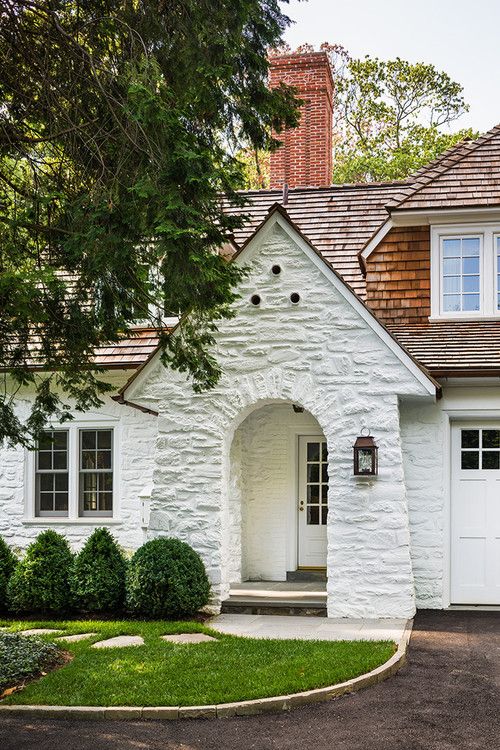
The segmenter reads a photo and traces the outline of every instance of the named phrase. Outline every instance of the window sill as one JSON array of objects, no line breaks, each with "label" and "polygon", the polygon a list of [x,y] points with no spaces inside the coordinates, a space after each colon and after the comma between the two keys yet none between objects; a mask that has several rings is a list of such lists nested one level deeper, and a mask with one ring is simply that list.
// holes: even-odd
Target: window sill
[{"label": "window sill", "polygon": [[428,317],[429,322],[450,321],[460,321],[464,322],[481,321],[500,321],[500,313],[496,315],[471,314],[463,313],[461,314],[456,314],[448,315],[444,314],[440,315],[432,315]]},{"label": "window sill", "polygon": [[78,525],[82,526],[89,525],[117,525],[123,523],[123,519],[119,518],[101,517],[71,518],[65,517],[49,517],[24,518],[22,522],[25,525]]}]

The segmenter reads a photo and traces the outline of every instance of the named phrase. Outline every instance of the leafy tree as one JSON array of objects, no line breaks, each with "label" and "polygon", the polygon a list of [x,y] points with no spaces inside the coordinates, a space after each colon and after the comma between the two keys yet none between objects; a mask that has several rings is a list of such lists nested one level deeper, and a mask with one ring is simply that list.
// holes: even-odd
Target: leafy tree
[{"label": "leafy tree", "polygon": [[30,544],[23,559],[16,566],[7,586],[7,599],[10,610],[15,612],[30,611],[38,611],[42,613],[61,613],[67,611],[70,606],[69,576],[73,559],[68,543],[64,537],[51,529],[40,533],[34,542]]},{"label": "leafy tree", "polygon": [[[277,0],[50,0],[4,0],[0,6],[0,367],[13,379],[0,392],[0,439],[30,445],[52,414],[62,420],[71,418],[68,396],[80,411],[100,403],[100,395],[110,388],[91,361],[96,347],[124,335],[138,316],[160,326],[164,316],[190,315],[180,335],[161,334],[163,362],[191,375],[195,389],[210,388],[218,380],[219,367],[209,352],[217,322],[228,315],[242,271],[222,259],[217,250],[241,220],[222,213],[221,193],[238,204],[243,168],[235,153],[242,147],[273,148],[277,142],[271,134],[297,122],[296,100],[289,86],[267,89],[267,48],[277,46],[289,21]],[[34,409],[23,424],[13,407],[12,393],[27,384],[36,389]],[[44,371],[36,373],[29,364],[43,365]]]},{"label": "leafy tree", "polygon": [[400,59],[384,61],[366,56],[363,60],[350,59],[340,75],[336,75],[336,96],[335,109],[336,125],[333,182],[346,182],[403,179],[464,138],[475,138],[478,134],[469,129],[450,132],[449,126],[469,109],[463,97],[463,87],[430,64],[419,63],[413,64]]},{"label": "leafy tree", "polygon": [[126,567],[125,560],[116,541],[106,528],[97,528],[91,535],[80,552],[75,558],[70,577],[70,582],[74,603],[77,608],[86,612],[112,612],[122,608],[125,594],[125,573]]}]

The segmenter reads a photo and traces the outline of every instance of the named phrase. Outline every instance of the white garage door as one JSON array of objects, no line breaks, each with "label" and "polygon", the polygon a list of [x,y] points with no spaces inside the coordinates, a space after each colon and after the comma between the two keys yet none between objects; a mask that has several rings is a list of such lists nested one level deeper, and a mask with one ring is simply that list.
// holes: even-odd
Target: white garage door
[{"label": "white garage door", "polygon": [[451,529],[451,604],[500,604],[500,424],[485,424],[480,426],[469,424],[455,424],[452,429]]}]

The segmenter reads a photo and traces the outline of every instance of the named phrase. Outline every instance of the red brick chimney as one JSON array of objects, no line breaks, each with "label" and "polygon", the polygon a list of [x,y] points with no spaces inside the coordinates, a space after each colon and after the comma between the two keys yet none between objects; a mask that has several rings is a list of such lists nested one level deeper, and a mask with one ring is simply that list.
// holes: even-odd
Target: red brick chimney
[{"label": "red brick chimney", "polygon": [[331,185],[332,176],[333,80],[329,61],[326,51],[317,52],[297,53],[272,56],[271,61],[269,86],[274,89],[281,81],[297,88],[297,96],[305,102],[301,109],[301,117],[298,127],[286,130],[277,136],[284,144],[270,156],[270,188],[282,188],[285,183],[292,187],[318,187]]}]

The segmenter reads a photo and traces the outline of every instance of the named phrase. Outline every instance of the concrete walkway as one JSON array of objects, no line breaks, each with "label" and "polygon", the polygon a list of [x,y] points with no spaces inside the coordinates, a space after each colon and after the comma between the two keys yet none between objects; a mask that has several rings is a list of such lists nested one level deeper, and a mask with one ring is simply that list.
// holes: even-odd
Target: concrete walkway
[{"label": "concrete walkway", "polygon": [[334,641],[341,640],[391,640],[399,644],[403,636],[407,623],[407,619],[385,619],[381,620],[345,619],[267,615],[221,614],[210,621],[209,626],[217,631],[228,634],[258,638],[266,638]]}]

